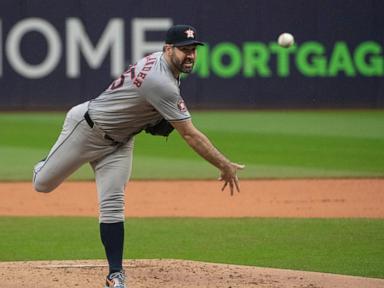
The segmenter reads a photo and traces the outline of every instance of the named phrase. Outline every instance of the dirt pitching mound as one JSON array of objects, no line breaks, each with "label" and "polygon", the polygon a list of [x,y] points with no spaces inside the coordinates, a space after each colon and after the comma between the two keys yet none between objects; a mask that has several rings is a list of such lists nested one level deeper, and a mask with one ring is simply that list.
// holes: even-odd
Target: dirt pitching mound
[{"label": "dirt pitching mound", "polygon": [[[123,263],[128,277],[127,286],[131,288],[193,288],[203,287],[232,288],[238,287],[283,288],[351,288],[355,287],[374,288],[384,288],[384,280],[322,273],[252,267],[178,260],[130,260]],[[48,288],[71,288],[75,287],[88,288],[103,287],[104,281],[103,275],[108,271],[104,261],[98,260],[89,260],[87,261],[59,261],[5,262],[0,263],[1,287]]]}]

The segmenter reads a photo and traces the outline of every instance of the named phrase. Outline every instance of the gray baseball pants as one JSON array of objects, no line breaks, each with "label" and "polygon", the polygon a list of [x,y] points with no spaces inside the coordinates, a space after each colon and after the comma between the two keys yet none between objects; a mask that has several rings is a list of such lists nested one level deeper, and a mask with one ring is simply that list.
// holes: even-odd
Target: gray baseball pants
[{"label": "gray baseball pants", "polygon": [[124,221],[124,192],[126,184],[130,178],[132,163],[132,155],[134,144],[133,138],[126,143],[117,143],[104,137],[105,133],[99,129],[96,125],[91,128],[85,120],[84,115],[88,108],[88,101],[72,108],[67,114],[61,133],[56,142],[51,149],[46,159],[36,164],[34,168],[33,182],[35,190],[39,192],[51,192],[68,177],[85,163],[90,163],[95,174],[98,195],[99,207],[99,221],[102,223],[114,223]]}]

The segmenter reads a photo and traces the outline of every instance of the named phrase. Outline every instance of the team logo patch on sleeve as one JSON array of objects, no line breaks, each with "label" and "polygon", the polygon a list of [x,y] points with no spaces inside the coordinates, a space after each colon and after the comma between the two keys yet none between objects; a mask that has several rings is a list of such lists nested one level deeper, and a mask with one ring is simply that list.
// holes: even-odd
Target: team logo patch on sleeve
[{"label": "team logo patch on sleeve", "polygon": [[183,99],[180,99],[177,104],[178,108],[181,112],[186,112],[187,110],[187,108]]}]

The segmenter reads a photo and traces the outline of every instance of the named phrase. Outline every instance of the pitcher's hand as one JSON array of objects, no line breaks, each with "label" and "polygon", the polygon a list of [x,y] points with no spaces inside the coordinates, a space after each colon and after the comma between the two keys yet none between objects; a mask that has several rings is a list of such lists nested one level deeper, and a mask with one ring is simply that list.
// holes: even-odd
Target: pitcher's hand
[{"label": "pitcher's hand", "polygon": [[230,163],[230,165],[229,165],[222,170],[221,175],[219,178],[220,181],[224,181],[224,184],[221,190],[224,191],[224,190],[227,186],[229,183],[230,192],[231,196],[233,196],[234,190],[235,187],[238,193],[239,191],[240,193],[239,181],[237,175],[237,171],[242,169],[246,166],[245,165],[234,163]]}]

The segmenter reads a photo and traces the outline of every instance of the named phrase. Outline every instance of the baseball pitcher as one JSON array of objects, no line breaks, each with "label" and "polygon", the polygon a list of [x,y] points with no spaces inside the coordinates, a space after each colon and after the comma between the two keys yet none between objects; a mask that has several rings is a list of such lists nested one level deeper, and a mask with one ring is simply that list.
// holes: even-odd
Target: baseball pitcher
[{"label": "baseball pitcher", "polygon": [[175,128],[191,148],[205,159],[220,170],[220,178],[223,182],[222,191],[228,186],[231,194],[240,190],[236,171],[245,167],[230,161],[212,145],[208,138],[193,125],[189,111],[180,94],[180,73],[191,73],[195,62],[197,45],[205,45],[196,39],[196,29],[189,25],[175,25],[168,30],[162,52],[151,54],[132,65],[98,97],[74,107],[67,113],[61,133],[46,158],[34,166],[33,183],[36,192],[50,192],[81,166],[89,162],[95,174],[98,195],[99,207],[100,237],[104,246],[109,266],[109,273],[106,278],[106,287],[125,288],[125,276],[122,265],[124,238],[124,190],[131,173],[132,155],[134,144],[134,136],[144,130],[150,134],[168,136]]}]

